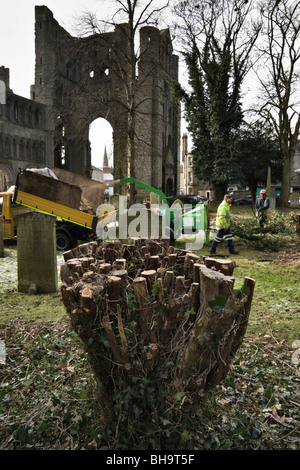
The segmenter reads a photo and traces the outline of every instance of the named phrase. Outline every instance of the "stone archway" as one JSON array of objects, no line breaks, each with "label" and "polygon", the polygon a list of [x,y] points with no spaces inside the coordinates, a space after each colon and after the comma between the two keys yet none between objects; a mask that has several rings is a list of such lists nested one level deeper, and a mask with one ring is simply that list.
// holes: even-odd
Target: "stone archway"
[{"label": "stone archway", "polygon": [[[169,30],[146,26],[140,29],[140,47],[142,53],[138,66],[136,81],[138,82],[136,100],[136,111],[134,133],[136,147],[132,166],[135,174],[130,174],[131,162],[129,158],[128,142],[129,126],[127,93],[128,89],[129,65],[126,59],[126,51],[130,49],[128,25],[124,24],[115,25],[114,31],[80,38],[74,38],[58,24],[50,10],[44,6],[35,6],[36,24],[35,32],[36,38],[35,100],[56,109],[62,120],[64,131],[63,148],[59,142],[55,144],[57,151],[55,161],[65,165],[65,169],[78,174],[87,174],[91,169],[91,152],[89,140],[89,124],[100,115],[109,121],[113,129],[114,153],[114,174],[116,179],[132,176],[160,189],[166,185],[162,169],[162,159],[169,134],[174,144],[174,159],[172,163],[173,181],[177,181],[176,176],[179,159],[179,141],[178,137],[180,114],[179,104],[172,94],[172,82],[178,80],[178,57],[172,54],[172,46]],[[122,78],[119,70],[123,71]],[[162,109],[168,111],[163,114]]]},{"label": "stone archway", "polygon": [[174,194],[173,182],[171,178],[168,178],[166,184],[166,196],[173,196]]},{"label": "stone archway", "polygon": [[0,191],[6,191],[9,187],[14,185],[16,181],[16,176],[17,176],[11,167],[5,164],[1,163],[0,164]]},{"label": "stone archway", "polygon": [[113,167],[113,131],[112,127],[108,121],[105,118],[99,117],[92,121],[89,127],[89,138],[91,149],[91,163],[92,167],[100,168],[104,168]]}]

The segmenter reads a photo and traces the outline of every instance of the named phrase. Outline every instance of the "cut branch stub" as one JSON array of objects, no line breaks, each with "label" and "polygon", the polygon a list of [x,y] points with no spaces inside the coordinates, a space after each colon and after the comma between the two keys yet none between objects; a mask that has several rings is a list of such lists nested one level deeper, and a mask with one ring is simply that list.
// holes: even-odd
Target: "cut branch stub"
[{"label": "cut branch stub", "polygon": [[119,303],[120,305],[121,300],[121,296],[120,291],[122,281],[121,277],[113,276],[108,276],[107,280],[106,289],[108,300],[108,310],[115,313],[117,312],[117,307]]},{"label": "cut branch stub", "polygon": [[222,273],[228,276],[232,276],[234,270],[235,264],[235,262],[231,260],[213,259],[215,258],[206,257],[205,259],[204,257],[204,262],[207,267],[213,269]]},{"label": "cut branch stub", "polygon": [[138,306],[138,316],[139,338],[142,345],[154,342],[153,337],[151,326],[153,314],[153,310],[151,305],[150,298],[147,281],[144,277],[139,277],[133,280],[133,287]]}]

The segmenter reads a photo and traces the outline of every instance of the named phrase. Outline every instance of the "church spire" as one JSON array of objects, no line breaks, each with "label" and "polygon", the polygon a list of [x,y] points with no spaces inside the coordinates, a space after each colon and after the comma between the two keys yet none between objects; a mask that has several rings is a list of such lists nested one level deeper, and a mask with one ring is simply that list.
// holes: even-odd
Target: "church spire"
[{"label": "church spire", "polygon": [[108,157],[107,155],[106,144],[104,149],[103,164],[103,168],[108,168]]}]

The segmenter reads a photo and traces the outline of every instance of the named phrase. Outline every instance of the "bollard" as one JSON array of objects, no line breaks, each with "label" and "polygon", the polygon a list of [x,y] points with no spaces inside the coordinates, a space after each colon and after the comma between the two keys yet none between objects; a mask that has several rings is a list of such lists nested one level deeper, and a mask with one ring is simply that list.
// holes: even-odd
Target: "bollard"
[{"label": "bollard", "polygon": [[18,291],[28,293],[31,285],[36,285],[36,293],[43,294],[56,292],[58,288],[57,279],[56,230],[56,217],[54,216],[37,212],[30,212],[17,215],[17,225],[18,229],[17,240],[18,270]]}]

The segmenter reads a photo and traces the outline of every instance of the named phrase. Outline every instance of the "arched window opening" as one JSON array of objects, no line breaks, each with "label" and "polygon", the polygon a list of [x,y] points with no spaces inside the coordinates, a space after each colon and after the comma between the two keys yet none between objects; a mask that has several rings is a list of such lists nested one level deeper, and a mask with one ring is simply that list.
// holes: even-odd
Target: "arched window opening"
[{"label": "arched window opening", "polygon": [[67,166],[67,155],[65,143],[65,127],[63,122],[61,116],[57,116],[57,124],[55,132],[55,165],[59,168],[66,168]]},{"label": "arched window opening", "polygon": [[32,109],[33,108],[29,107],[28,114],[28,121],[29,125],[32,125],[32,113],[33,115]]},{"label": "arched window opening", "polygon": [[113,130],[108,121],[103,118],[97,118],[90,124],[89,133],[89,138],[91,150],[92,179],[95,179],[99,181],[106,181],[113,180]]},{"label": "arched window opening", "polygon": [[[97,118],[90,124],[89,133],[89,137],[91,148],[91,161],[93,166],[100,168],[107,166],[112,167],[113,165],[113,130],[111,125],[103,118]],[[105,161],[105,147],[106,151],[107,160]]]},{"label": "arched window opening", "polygon": [[39,124],[39,109],[36,109],[35,112],[35,125],[38,126]]},{"label": "arched window opening", "polygon": [[68,62],[66,66],[66,72],[67,78],[71,78],[72,68],[72,63],[70,62]]},{"label": "arched window opening", "polygon": [[62,166],[65,166],[66,160],[65,151],[65,147],[64,144],[61,148],[61,160],[60,162]]},{"label": "arched window opening", "polygon": [[18,121],[19,115],[19,109],[18,102],[15,102],[14,107],[14,118],[17,122]]},{"label": "arched window opening", "polygon": [[166,196],[170,196],[173,195],[173,182],[171,178],[168,178],[166,184]]}]

